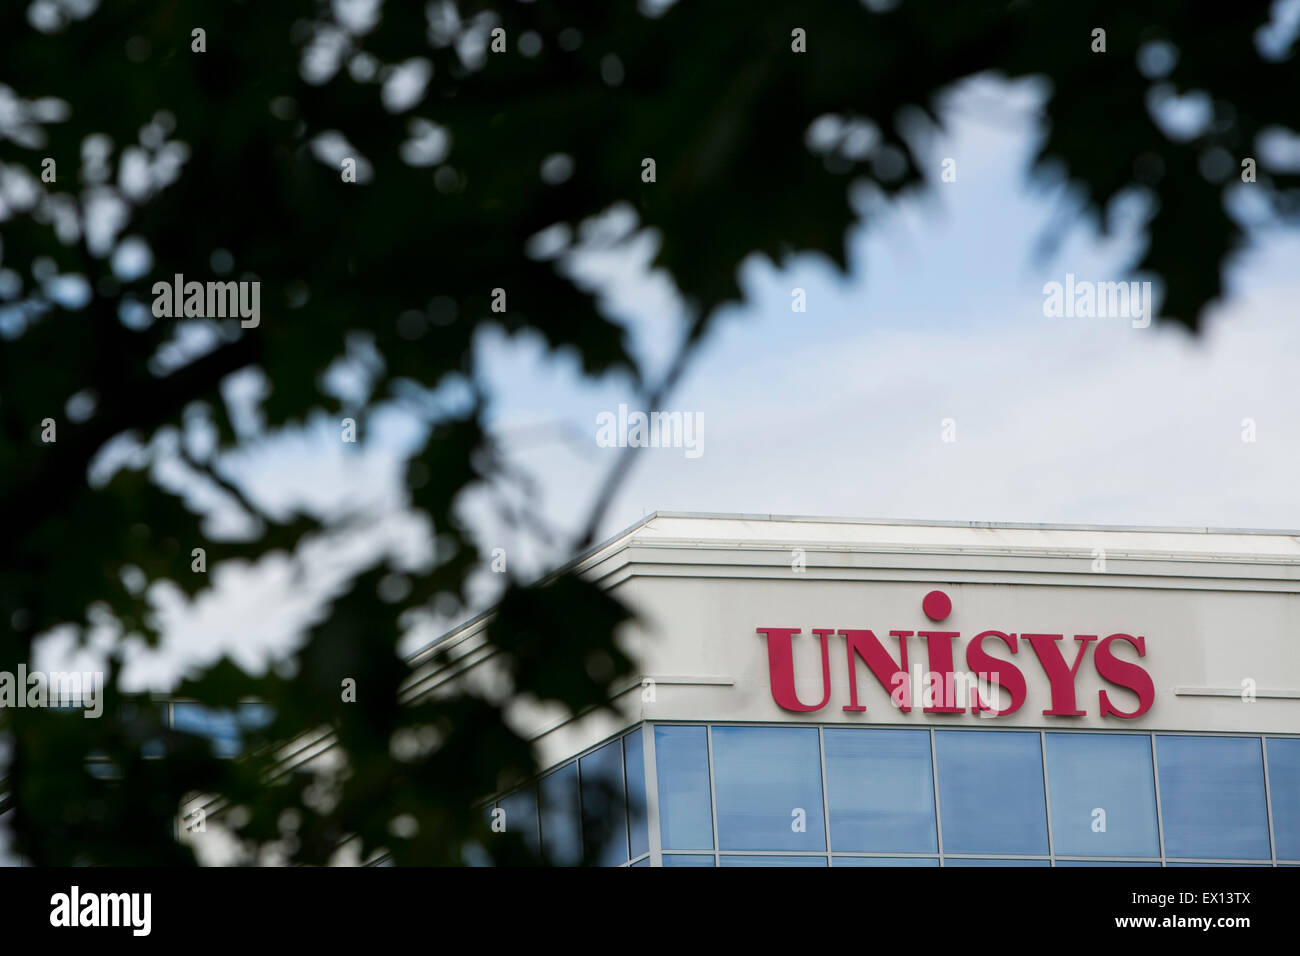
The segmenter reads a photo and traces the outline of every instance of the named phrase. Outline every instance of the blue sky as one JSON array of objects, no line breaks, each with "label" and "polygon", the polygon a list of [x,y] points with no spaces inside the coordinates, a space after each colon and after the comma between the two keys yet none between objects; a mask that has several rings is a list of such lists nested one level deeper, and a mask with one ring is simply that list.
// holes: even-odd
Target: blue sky
[{"label": "blue sky", "polygon": [[[1141,279],[1124,271],[1140,250],[1140,205],[1130,203],[1113,238],[1103,239],[1065,188],[1027,183],[1027,167],[1038,137],[1031,88],[980,82],[954,99],[950,133],[925,150],[936,179],[933,189],[874,216],[852,236],[850,277],[810,255],[781,270],[755,258],[742,269],[747,302],[726,312],[668,408],[702,413],[706,451],[695,461],[672,449],[646,449],[605,525],[611,533],[655,509],[985,520],[1300,527],[1300,511],[1288,481],[1300,428],[1287,393],[1299,342],[1294,326],[1299,241],[1293,233],[1264,234],[1229,277],[1238,296],[1214,313],[1200,340],[1175,327],[1134,328],[1124,319],[1044,318],[1043,285],[1047,281]],[[637,399],[622,381],[580,385],[565,358],[545,358],[535,343],[485,336],[481,356],[495,395],[494,417],[500,434],[525,438],[510,446],[546,486],[549,513],[576,520],[589,488],[617,453],[591,443],[597,413]],[[654,355],[662,356],[681,316],[670,286],[625,267],[609,300]],[[937,183],[939,164],[949,156],[957,161],[957,183]],[[1060,247],[1049,259],[1038,254],[1038,242],[1055,229]],[[791,312],[791,289],[806,289],[808,312]],[[1257,441],[1240,441],[1244,418],[1256,419]],[[957,441],[940,440],[945,417],[955,420]]]}]

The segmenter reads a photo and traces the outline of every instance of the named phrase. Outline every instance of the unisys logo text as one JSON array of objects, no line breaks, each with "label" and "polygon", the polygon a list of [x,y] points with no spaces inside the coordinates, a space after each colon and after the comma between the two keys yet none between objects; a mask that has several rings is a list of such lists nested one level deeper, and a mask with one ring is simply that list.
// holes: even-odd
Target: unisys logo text
[{"label": "unisys logo text", "polygon": [[[1101,638],[1094,634],[1075,634],[1071,645],[1062,633],[1010,633],[990,628],[975,635],[966,645],[967,676],[954,671],[954,642],[962,636],[957,630],[889,630],[897,645],[897,657],[871,629],[812,629],[811,633],[820,641],[823,694],[819,704],[803,704],[796,695],[792,638],[802,632],[797,628],[759,627],[756,632],[767,637],[771,692],[778,705],[791,712],[818,711],[829,703],[831,695],[831,635],[843,636],[847,659],[849,701],[843,711],[866,711],[859,701],[856,663],[860,660],[890,694],[893,705],[908,713],[916,696],[925,713],[966,713],[966,702],[983,716],[1004,716],[1019,711],[1027,696],[1026,674],[1015,664],[991,654],[990,642],[999,642],[1010,655],[1017,655],[1025,643],[1050,685],[1051,707],[1041,713],[1052,716],[1085,716],[1087,702],[1076,698],[1076,678],[1091,646],[1094,669],[1101,680],[1136,695],[1137,707],[1128,711],[1117,705],[1129,702],[1102,689],[1098,693],[1099,716],[1132,719],[1147,713],[1154,700],[1154,685],[1148,672],[1138,664],[1117,655],[1117,646],[1124,645],[1139,658],[1145,657],[1145,638],[1117,632]],[[909,639],[915,636],[925,640],[929,669],[930,694],[913,695],[908,661]],[[922,610],[931,621],[939,624],[951,614],[952,602],[943,591],[932,591],[922,600]],[[952,690],[962,686],[964,676],[969,678],[970,697]],[[998,689],[1005,689],[1010,701],[1000,710]],[[994,692],[981,695],[980,690],[992,687]],[[1066,650],[1073,650],[1072,660],[1067,660]]]}]

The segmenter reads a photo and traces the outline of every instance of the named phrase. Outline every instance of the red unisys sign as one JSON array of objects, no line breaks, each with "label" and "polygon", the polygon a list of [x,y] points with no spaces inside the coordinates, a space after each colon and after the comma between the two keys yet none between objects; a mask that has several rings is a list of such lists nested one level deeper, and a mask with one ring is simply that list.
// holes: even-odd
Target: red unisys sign
[{"label": "red unisys sign", "polygon": [[[1072,645],[1059,633],[1009,633],[990,629],[976,634],[966,646],[967,675],[955,673],[953,645],[961,632],[941,630],[890,630],[889,635],[897,641],[897,659],[873,631],[866,629],[812,629],[812,634],[820,639],[823,692],[820,704],[802,704],[795,691],[792,637],[801,633],[799,628],[759,627],[757,633],[766,635],[772,696],[783,709],[796,712],[816,711],[826,706],[831,696],[830,638],[834,633],[844,637],[847,657],[849,702],[844,711],[866,711],[858,702],[857,660],[861,660],[880,684],[891,692],[891,700],[901,711],[910,712],[912,700],[908,662],[908,639],[915,636],[925,639],[932,694],[920,697],[925,713],[966,713],[965,701],[951,690],[969,676],[971,711],[986,716],[1004,716],[1018,711],[1027,698],[1026,676],[1017,665],[990,654],[990,642],[1001,644],[1010,655],[1018,654],[1022,640],[1029,648],[1050,685],[1051,707],[1041,713],[1052,716],[1085,716],[1084,701],[1077,700],[1075,679],[1091,645],[1097,642],[1091,658],[1098,677],[1137,696],[1137,707],[1132,710],[1122,710],[1104,688],[1098,692],[1099,716],[1132,719],[1147,713],[1154,701],[1154,687],[1150,675],[1138,664],[1116,655],[1117,645],[1125,645],[1140,658],[1145,656],[1145,638],[1118,632],[1100,639],[1094,634],[1074,635]],[[943,622],[952,611],[951,599],[942,591],[932,591],[923,598],[922,610],[932,622]],[[991,692],[987,698],[978,693],[981,684],[1006,690],[1011,700],[1006,708],[995,711],[988,701],[997,699]],[[1062,650],[1074,650],[1070,661]]]}]

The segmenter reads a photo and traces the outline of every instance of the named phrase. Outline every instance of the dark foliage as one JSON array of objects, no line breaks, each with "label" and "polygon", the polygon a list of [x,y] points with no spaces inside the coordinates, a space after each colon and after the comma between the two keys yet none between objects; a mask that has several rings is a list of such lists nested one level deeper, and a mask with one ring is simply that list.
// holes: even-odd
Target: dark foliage
[{"label": "dark foliage", "polygon": [[[590,374],[625,373],[652,400],[672,384],[720,304],[738,298],[737,264],[756,251],[778,262],[812,249],[844,266],[850,184],[868,183],[887,199],[939,179],[915,149],[916,132],[941,121],[938,99],[961,79],[981,73],[1045,79],[1045,137],[1036,173],[1068,179],[1099,224],[1118,196],[1141,189],[1152,199],[1149,241],[1136,266],[1164,283],[1164,314],[1194,331],[1221,290],[1226,259],[1244,240],[1223,201],[1263,129],[1294,123],[1300,95],[1294,58],[1270,61],[1255,49],[1267,4],[1192,2],[921,2],[906,0],[879,14],[858,2],[728,3],[685,0],[650,18],[629,2],[461,4],[459,14],[429,20],[424,3],[386,2],[372,30],[349,33],[323,3],[117,0],[78,20],[59,2],[0,6],[0,267],[14,276],[0,299],[0,669],[31,661],[32,641],[58,625],[84,632],[107,614],[123,638],[160,639],[144,588],[129,586],[129,568],[197,597],[218,565],[298,550],[306,539],[347,533],[347,517],[267,514],[222,472],[222,456],[318,415],[355,418],[365,441],[367,415],[385,401],[422,409],[421,398],[449,380],[472,380],[471,339],[484,324],[538,332]],[[434,418],[408,469],[409,504],[438,530],[437,557],[399,602],[378,596],[385,567],[362,568],[284,669],[252,676],[227,659],[180,685],[176,693],[221,708],[253,696],[271,705],[272,723],[247,730],[248,757],[220,761],[197,738],[169,729],[158,702],[112,689],[101,720],[34,708],[0,711],[9,746],[4,797],[19,851],[38,863],[181,863],[192,856],[175,838],[176,812],[187,793],[215,794],[251,858],[270,845],[292,862],[324,863],[349,834],[402,863],[459,862],[465,842],[483,839],[501,862],[527,861],[522,845],[488,839],[472,802],[535,770],[528,747],[504,722],[501,703],[470,692],[398,703],[409,668],[396,651],[405,611],[464,596],[465,579],[482,559],[452,510],[462,491],[499,471],[477,402],[453,417]],[[565,573],[540,586],[511,588],[488,635],[517,692],[579,712],[601,705],[637,671],[611,637],[628,612],[592,585]],[[564,270],[587,222],[619,206],[659,236],[658,258],[690,305],[691,332],[666,381],[645,381],[617,325]],[[150,317],[153,283],[174,276],[261,282],[261,324]],[[176,488],[160,484],[151,466],[180,455],[177,436],[199,421],[215,429],[216,447],[181,460],[195,486],[208,485],[249,514],[257,534],[214,541]],[[1196,90],[1209,94],[1211,120],[1195,134],[1173,140],[1152,117],[1151,102]],[[873,122],[879,140],[868,153],[806,145],[809,124],[827,114]],[[335,737],[336,771],[283,770],[284,745],[313,731]],[[257,428],[241,425],[221,387],[242,370],[258,370],[265,387]],[[1278,217],[1295,216],[1298,177],[1259,160],[1257,191]],[[417,101],[392,110],[383,93],[390,67],[422,59],[429,79]],[[367,396],[343,398],[322,386],[324,371],[347,355],[368,370]],[[113,237],[147,241],[153,267],[134,279],[113,272]],[[90,480],[89,467],[123,434],[145,449],[105,482]],[[1138,68],[1140,47],[1167,40],[1179,54],[1166,76],[1149,80]],[[167,343],[188,324],[215,328],[199,351],[178,359]],[[84,304],[60,301],[49,276],[83,276],[91,293]],[[124,217],[107,242],[95,235],[105,196],[121,200]],[[545,257],[529,256],[529,238],[560,223],[572,228]],[[567,180],[543,181],[543,162],[558,153],[572,161]],[[137,190],[120,175],[147,157],[155,177]],[[1227,174],[1207,179],[1205,156],[1220,149],[1231,161]],[[415,757],[395,755],[391,742],[405,733],[425,742]],[[313,140],[333,130],[350,146],[313,151]],[[504,26],[508,51],[488,52],[489,28]],[[358,182],[344,182],[340,157],[358,160]],[[208,573],[190,570],[194,547],[207,549]],[[389,822],[409,814],[419,826],[395,836]],[[575,547],[589,545],[607,494]],[[356,703],[340,701],[342,679],[356,680]],[[1106,29],[1107,52],[1092,52],[1092,30]],[[806,30],[807,53],[792,51],[793,29]],[[41,180],[45,157],[57,160],[57,179]],[[506,290],[506,311],[492,311],[493,289]],[[194,28],[206,30],[204,53],[192,50]],[[56,422],[57,442],[43,441],[44,420]],[[57,12],[35,30],[28,13]],[[628,230],[587,242],[623,243]],[[304,69],[336,64],[309,82]],[[70,397],[93,410],[69,415]]]}]

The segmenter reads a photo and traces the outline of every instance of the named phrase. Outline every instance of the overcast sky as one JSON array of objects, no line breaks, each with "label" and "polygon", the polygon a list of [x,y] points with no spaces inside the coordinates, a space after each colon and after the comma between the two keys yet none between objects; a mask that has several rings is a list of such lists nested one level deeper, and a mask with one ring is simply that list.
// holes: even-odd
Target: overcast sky
[{"label": "overcast sky", "polygon": [[[1200,339],[1158,321],[1143,329],[1122,318],[1047,318],[1043,308],[1046,282],[1142,279],[1124,271],[1141,247],[1140,206],[1122,209],[1117,234],[1105,242],[1063,188],[1029,184],[1028,163],[1039,136],[1033,87],[978,82],[952,101],[947,133],[922,148],[934,187],[884,210],[862,203],[867,223],[852,233],[849,277],[813,256],[779,269],[757,258],[741,269],[746,303],[726,312],[666,408],[702,416],[702,454],[692,459],[680,448],[640,448],[634,470],[604,522],[606,536],[657,510],[1025,522],[1300,528],[1300,412],[1295,383],[1300,364],[1300,236],[1263,231],[1230,273],[1231,299],[1215,311]],[[130,682],[165,690],[181,669],[232,651],[253,667],[294,644],[294,630],[356,557],[384,550],[419,555],[424,530],[396,513],[396,449],[411,438],[411,423],[390,415],[375,424],[366,449],[342,448],[334,423],[271,442],[232,463],[265,502],[309,498],[324,509],[370,502],[374,526],[314,558],[306,582],[282,558],[214,575],[218,592],[190,607],[165,588],[154,591],[169,634],[161,650],[134,654]],[[477,367],[492,396],[491,427],[506,454],[533,476],[546,522],[572,535],[586,516],[595,488],[621,452],[596,445],[598,416],[638,397],[622,377],[584,381],[571,355],[546,353],[537,338],[485,331],[478,342]],[[661,368],[681,329],[682,309],[669,279],[646,269],[654,238],[646,236],[633,253],[582,262],[581,273],[601,285],[603,306],[631,329],[637,352],[651,368]],[[465,503],[485,550],[502,546],[518,570],[542,565],[531,542],[490,519],[481,496]],[[66,659],[67,641],[52,636],[37,655],[49,670]],[[439,621],[411,636],[413,650],[449,622]],[[938,182],[945,158],[956,160],[957,182]],[[794,288],[806,290],[806,313],[791,311]],[[485,573],[477,591],[485,602],[497,581]],[[1061,240],[1054,255],[1039,255],[1045,235]],[[1255,441],[1243,441],[1244,419],[1254,420]],[[1251,196],[1236,197],[1247,216]]]},{"label": "overcast sky", "polygon": [[[1123,318],[1046,318],[1043,309],[1046,281],[1134,279],[1123,269],[1140,249],[1135,206],[1127,227],[1106,243],[1060,189],[1030,189],[1025,172],[1037,136],[1030,96],[1008,97],[1008,87],[979,84],[955,105],[951,134],[927,150],[932,168],[955,158],[958,178],[886,212],[853,235],[850,279],[812,256],[781,272],[757,259],[742,270],[748,302],[727,314],[668,407],[703,415],[703,454],[691,460],[679,449],[645,449],[605,528],[611,533],[655,509],[971,520],[1300,528],[1300,497],[1294,493],[1300,421],[1293,385],[1299,351],[1300,239],[1293,233],[1264,233],[1230,276],[1233,298],[1215,312],[1200,339],[1158,322],[1142,330]],[[519,437],[514,453],[545,483],[551,513],[571,518],[582,512],[589,488],[618,453],[593,443],[597,414],[636,399],[619,384],[577,388],[570,362],[545,358],[534,343],[491,338],[482,352],[498,388],[497,431]],[[629,274],[613,309],[663,352],[660,332],[679,312],[669,284]],[[1061,249],[1048,260],[1037,255],[1040,241],[1048,234],[1061,238]],[[791,312],[791,289],[806,289],[807,313]],[[1255,442],[1243,442],[1243,418],[1255,421]],[[943,419],[953,419],[956,441],[943,441]]]}]

